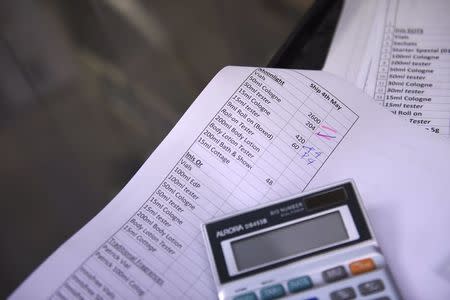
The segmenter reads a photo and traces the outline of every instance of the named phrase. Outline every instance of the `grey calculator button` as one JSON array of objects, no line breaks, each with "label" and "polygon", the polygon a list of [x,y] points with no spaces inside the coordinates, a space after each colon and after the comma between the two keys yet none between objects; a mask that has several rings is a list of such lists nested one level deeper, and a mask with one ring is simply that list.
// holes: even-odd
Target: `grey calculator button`
[{"label": "grey calculator button", "polygon": [[349,287],[335,291],[330,294],[331,299],[334,300],[345,300],[354,299],[356,298],[356,294],[354,289],[350,287]]},{"label": "grey calculator button", "polygon": [[382,280],[378,279],[370,281],[358,285],[358,288],[362,295],[367,295],[379,292],[384,290],[385,288],[383,283]]},{"label": "grey calculator button", "polygon": [[382,297],[380,297],[372,300],[390,300],[392,299],[386,296]]},{"label": "grey calculator button", "polygon": [[323,270],[322,275],[326,283],[337,281],[345,278],[348,277],[348,276],[347,272],[343,266],[339,266],[324,271]]}]

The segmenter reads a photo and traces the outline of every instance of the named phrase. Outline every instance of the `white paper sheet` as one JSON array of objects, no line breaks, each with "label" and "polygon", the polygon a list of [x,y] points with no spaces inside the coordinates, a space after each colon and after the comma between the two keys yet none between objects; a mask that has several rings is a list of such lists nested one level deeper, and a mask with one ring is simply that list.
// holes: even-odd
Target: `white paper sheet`
[{"label": "white paper sheet", "polygon": [[326,62],[324,69],[345,79],[363,89],[379,103],[394,113],[433,133],[450,136],[450,37],[449,33],[450,21],[448,14],[450,10],[450,1],[444,0],[423,1],[419,0],[391,0],[373,1],[362,1],[346,0]]},{"label": "white paper sheet", "polygon": [[12,295],[11,299],[76,298],[130,299],[137,298],[214,298],[216,294],[200,232],[200,223],[215,216],[348,178],[354,178],[367,208],[380,244],[405,299],[450,299],[449,261],[450,243],[446,229],[450,227],[450,200],[450,186],[448,177],[450,144],[439,136],[430,135],[400,119],[395,118],[354,87],[325,72],[229,67],[222,70],[209,84],[166,138],[127,185],[106,208],[48,258]]},{"label": "white paper sheet", "polygon": [[375,46],[377,53],[373,60],[373,65],[366,90],[376,101],[396,114],[406,118],[412,123],[423,127],[429,131],[450,137],[450,19],[448,15],[450,11],[450,1],[444,0],[419,1],[415,0],[390,0],[388,12],[383,27],[382,42]]}]

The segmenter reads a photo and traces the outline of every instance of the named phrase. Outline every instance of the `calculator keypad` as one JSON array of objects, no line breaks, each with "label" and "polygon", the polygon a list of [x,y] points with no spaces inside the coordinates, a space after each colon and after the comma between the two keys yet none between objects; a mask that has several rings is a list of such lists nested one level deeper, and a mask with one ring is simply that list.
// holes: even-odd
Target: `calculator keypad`
[{"label": "calculator keypad", "polygon": [[[332,300],[348,300],[355,299],[359,296],[365,296],[375,294],[387,289],[380,277],[369,276],[368,278],[362,275],[378,269],[372,258],[365,258],[351,262],[347,265],[340,265],[309,276],[308,275],[296,277],[288,280],[283,283],[279,283],[264,287],[257,293],[253,292],[248,292],[234,297],[233,300],[269,300],[281,298],[305,291],[314,287],[321,287],[325,282],[325,286],[332,284],[336,285],[336,289],[328,289],[328,297]],[[390,300],[390,297],[381,295],[371,300]],[[356,278],[349,281],[344,281],[341,283],[335,283],[348,278]],[[318,298],[310,296],[311,297],[301,300],[317,300]],[[362,278],[359,280],[354,280],[357,278]],[[343,288],[338,288],[340,284]],[[321,277],[323,281],[318,280]]]}]

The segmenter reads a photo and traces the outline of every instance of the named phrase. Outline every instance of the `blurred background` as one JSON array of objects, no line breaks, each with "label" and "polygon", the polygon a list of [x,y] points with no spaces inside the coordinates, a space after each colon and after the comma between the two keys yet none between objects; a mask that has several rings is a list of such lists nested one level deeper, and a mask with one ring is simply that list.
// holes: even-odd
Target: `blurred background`
[{"label": "blurred background", "polygon": [[226,65],[266,65],[312,3],[312,0],[282,0],[218,1],[94,0],[60,1],[2,0],[0,6],[0,239],[0,298],[6,297],[42,262],[62,243],[99,212],[127,182],[175,124],[213,75]]}]

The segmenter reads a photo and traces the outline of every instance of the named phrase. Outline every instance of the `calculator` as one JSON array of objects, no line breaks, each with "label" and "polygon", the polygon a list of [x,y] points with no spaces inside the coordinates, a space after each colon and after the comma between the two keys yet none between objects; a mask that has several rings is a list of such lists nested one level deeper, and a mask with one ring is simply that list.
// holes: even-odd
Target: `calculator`
[{"label": "calculator", "polygon": [[346,181],[243,211],[212,220],[201,226],[215,282],[217,287],[219,299],[246,300],[293,299],[308,300],[325,299],[338,300],[355,299],[388,300],[401,299],[384,257],[374,235],[353,180]]}]

